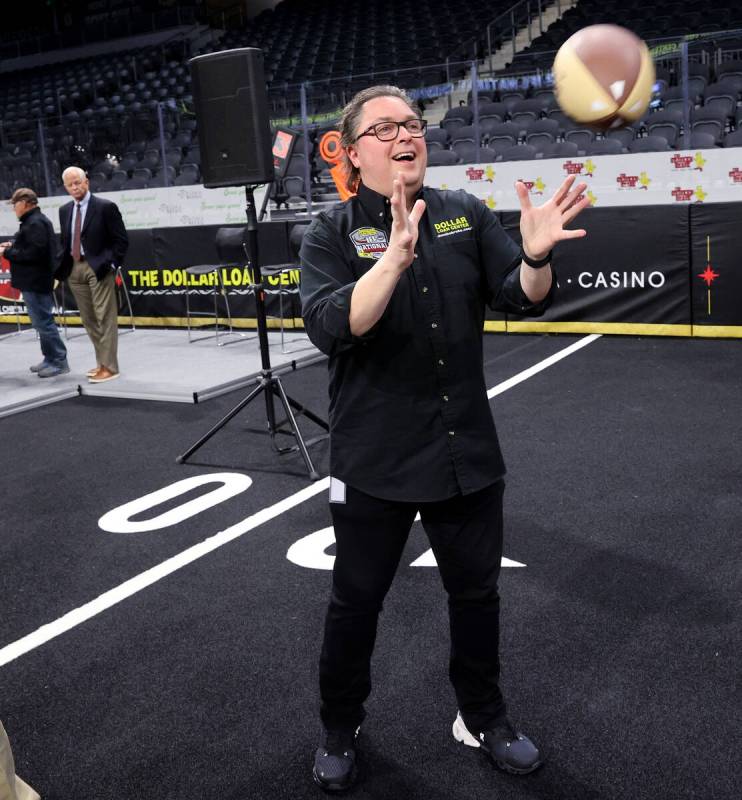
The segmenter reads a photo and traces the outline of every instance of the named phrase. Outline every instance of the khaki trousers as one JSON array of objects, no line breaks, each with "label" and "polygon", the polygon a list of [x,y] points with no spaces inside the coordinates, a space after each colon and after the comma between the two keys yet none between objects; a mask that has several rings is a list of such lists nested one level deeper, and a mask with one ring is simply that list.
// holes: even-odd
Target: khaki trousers
[{"label": "khaki trousers", "polygon": [[12,751],[5,731],[0,721],[0,800],[40,800],[40,796],[28,785],[15,775],[15,768]]},{"label": "khaki trousers", "polygon": [[74,262],[68,282],[78,307],[83,324],[94,346],[97,365],[106,367],[114,373],[120,372],[117,356],[118,334],[118,302],[116,293],[115,276],[111,270],[100,282],[89,264],[84,260]]}]

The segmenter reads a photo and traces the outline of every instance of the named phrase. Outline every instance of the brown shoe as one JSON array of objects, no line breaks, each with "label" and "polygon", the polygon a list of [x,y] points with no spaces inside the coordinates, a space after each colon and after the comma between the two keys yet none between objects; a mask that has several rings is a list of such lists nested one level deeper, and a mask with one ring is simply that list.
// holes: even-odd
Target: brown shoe
[{"label": "brown shoe", "polygon": [[99,371],[100,370],[100,366],[95,366],[97,367],[91,369],[86,372],[86,376],[89,378],[94,377]]},{"label": "brown shoe", "polygon": [[95,373],[95,375],[89,378],[89,383],[102,383],[119,377],[119,373],[110,371],[107,367],[103,366]]}]

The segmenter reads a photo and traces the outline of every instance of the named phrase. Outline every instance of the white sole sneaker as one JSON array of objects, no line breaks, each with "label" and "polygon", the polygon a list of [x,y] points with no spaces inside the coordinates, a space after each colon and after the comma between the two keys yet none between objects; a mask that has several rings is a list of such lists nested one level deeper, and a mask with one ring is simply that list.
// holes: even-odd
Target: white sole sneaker
[{"label": "white sole sneaker", "polygon": [[459,711],[452,725],[452,731],[454,739],[459,742],[471,747],[478,748],[481,746],[479,741],[469,732],[464,723]]}]

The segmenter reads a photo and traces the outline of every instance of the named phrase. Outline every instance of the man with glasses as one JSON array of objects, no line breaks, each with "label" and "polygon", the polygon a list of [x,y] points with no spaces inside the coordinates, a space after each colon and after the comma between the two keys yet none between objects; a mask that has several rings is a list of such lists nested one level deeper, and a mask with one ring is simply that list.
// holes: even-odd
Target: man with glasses
[{"label": "man with glasses", "polygon": [[0,244],[0,254],[9,260],[11,268],[11,285],[21,291],[33,328],[37,331],[43,358],[41,362],[29,368],[41,378],[49,378],[68,373],[67,350],[56,325],[53,314],[54,300],[53,296],[54,276],[58,260],[56,238],[51,221],[39,210],[37,194],[29,188],[19,188],[14,192],[10,202],[20,223],[19,230],[13,242],[8,241]]},{"label": "man with glasses", "polygon": [[429,538],[448,597],[451,642],[450,675],[460,710],[452,726],[455,739],[483,751],[497,767],[514,774],[531,773],[543,762],[535,744],[511,725],[499,684],[499,598],[497,585],[502,554],[504,466],[483,377],[482,338],[485,305],[518,314],[539,315],[552,303],[555,284],[550,264],[552,247],[559,241],[586,235],[564,227],[589,203],[571,176],[543,206],[532,208],[524,184],[515,184],[521,205],[522,249],[511,239],[481,201],[463,191],[436,191],[423,186],[426,165],[425,124],[407,95],[396,87],[378,86],[360,92],[344,109],[340,131],[352,199],[317,217],[304,237],[301,250],[303,318],[311,340],[329,356],[331,452],[330,507],[335,530],[336,553],[320,663],[321,717],[325,733],[314,759],[313,779],[327,792],[347,789],[356,777],[356,742],[371,686],[370,665],[379,614],[417,512]]}]

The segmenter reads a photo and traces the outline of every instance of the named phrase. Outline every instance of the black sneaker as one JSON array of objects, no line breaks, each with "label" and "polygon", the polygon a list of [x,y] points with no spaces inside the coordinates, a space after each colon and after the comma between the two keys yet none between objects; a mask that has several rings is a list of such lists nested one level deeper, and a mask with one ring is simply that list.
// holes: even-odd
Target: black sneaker
[{"label": "black sneaker", "polygon": [[516,731],[506,718],[490,729],[474,735],[468,731],[459,712],[453,724],[452,732],[455,739],[468,746],[480,748],[499,769],[510,773],[522,775],[533,772],[542,765],[539,750],[528,737]]},{"label": "black sneaker", "polygon": [[356,780],[357,771],[355,743],[361,727],[352,730],[325,730],[322,745],[316,750],[313,771],[314,780],[322,789],[328,792],[341,792],[350,788]]}]

